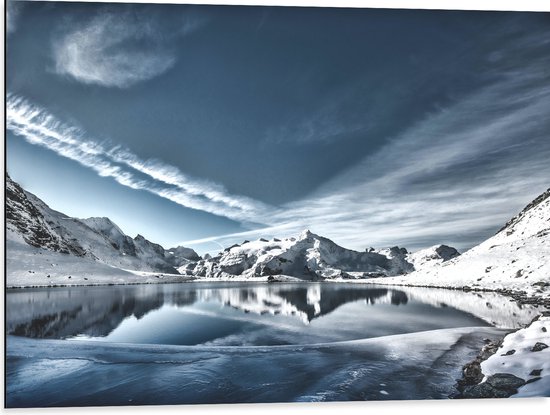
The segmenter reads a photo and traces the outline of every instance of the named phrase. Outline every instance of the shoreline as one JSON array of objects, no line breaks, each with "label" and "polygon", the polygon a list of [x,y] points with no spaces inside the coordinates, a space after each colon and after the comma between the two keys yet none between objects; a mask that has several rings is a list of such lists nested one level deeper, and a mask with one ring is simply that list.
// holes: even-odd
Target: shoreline
[{"label": "shoreline", "polygon": [[[268,277],[254,278],[216,279],[218,278],[198,278],[181,275],[185,279],[180,281],[175,280],[169,281],[150,281],[121,283],[115,282],[77,284],[21,285],[5,285],[5,290],[14,290],[44,288],[67,288],[103,286],[157,285],[166,284],[195,283],[235,283],[290,284],[308,284],[329,283],[362,284],[386,286],[391,287],[408,287],[442,289],[465,292],[477,292],[496,293],[510,298],[522,305],[529,305],[550,308],[550,296],[546,297],[539,295],[530,295],[525,292],[499,288],[495,289],[463,286],[462,287],[437,285],[395,283],[387,283],[383,282],[384,278],[358,279],[338,279],[311,281],[305,280],[300,280],[296,278],[280,280],[268,280]],[[174,277],[178,274],[160,274],[157,278],[161,279],[167,276],[170,278]]]}]

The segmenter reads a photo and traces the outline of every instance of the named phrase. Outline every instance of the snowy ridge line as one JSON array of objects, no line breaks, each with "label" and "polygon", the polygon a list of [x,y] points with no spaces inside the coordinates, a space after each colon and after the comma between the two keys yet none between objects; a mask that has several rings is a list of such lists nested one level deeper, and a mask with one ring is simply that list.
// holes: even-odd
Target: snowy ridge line
[{"label": "snowy ridge line", "polygon": [[550,306],[550,191],[546,191],[531,202],[503,228],[495,235],[457,257],[438,265],[417,270],[405,276],[378,279],[374,283],[381,284],[462,289],[474,291],[494,291],[509,295],[525,303],[536,302]]},{"label": "snowy ridge line", "polygon": [[246,240],[240,244],[235,244],[225,249],[214,257],[209,256],[197,262],[185,264],[177,269],[181,274],[197,276],[201,278],[229,279],[236,277],[243,277],[253,279],[264,277],[275,282],[285,278],[296,278],[308,281],[326,280],[340,277],[347,278],[363,278],[367,276],[377,276],[400,275],[411,271],[415,268],[405,257],[407,253],[406,249],[397,247],[379,251],[371,250],[357,251],[345,248],[326,238],[305,230],[299,236],[284,239],[274,238],[268,240],[263,238],[253,241]]},{"label": "snowy ridge line", "polygon": [[[266,281],[271,282],[316,281],[361,282],[385,285],[448,288],[476,291],[492,291],[512,296],[526,304],[535,300],[542,304],[550,304],[550,191],[545,192],[529,204],[500,232],[461,255],[452,247],[437,245],[411,254],[405,249],[397,246],[379,250],[373,248],[357,251],[345,248],[328,239],[306,230],[296,237],[264,239],[243,242],[226,248],[216,256],[205,255],[202,259],[192,249],[180,247],[167,250],[139,235],[134,238],[124,235],[116,225],[107,218],[72,219],[51,209],[37,197],[25,191],[8,177],[7,220],[8,230],[7,285],[23,287],[122,284],[130,282],[175,282],[196,280],[213,281]],[[66,251],[72,251],[75,255],[61,255]],[[175,277],[167,277],[165,273],[173,273]]]},{"label": "snowy ridge line", "polygon": [[497,234],[519,222],[524,215],[532,208],[538,206],[542,202],[550,197],[550,188],[536,198],[530,203],[517,215],[511,219],[501,228],[495,233]]},{"label": "snowy ridge line", "polygon": [[[132,238],[122,232],[120,228],[107,217],[93,217],[85,219],[72,218],[51,208],[36,196],[26,191],[8,176],[6,178],[6,190],[7,266],[8,286],[24,286],[87,285],[136,282],[147,282],[167,278],[167,274],[180,275],[175,268],[200,258],[191,248],[177,247],[166,250],[161,245],[151,242],[141,235]],[[169,277],[176,283],[180,279]],[[186,276],[180,280],[188,280]]]},{"label": "snowy ridge line", "polygon": [[[15,357],[36,357],[54,359],[56,353],[65,352],[72,353],[76,356],[81,356],[84,351],[100,355],[105,352],[114,353],[118,352],[125,353],[131,351],[134,358],[137,353],[156,353],[152,358],[162,355],[168,355],[193,352],[229,352],[237,354],[254,352],[263,353],[268,353],[275,350],[288,351],[300,351],[310,349],[320,349],[361,345],[368,345],[384,347],[398,347],[399,341],[409,341],[421,343],[428,339],[447,335],[457,337],[478,331],[487,331],[495,333],[506,333],[510,330],[481,326],[476,327],[463,327],[431,330],[361,339],[311,344],[255,346],[212,346],[190,345],[136,344],[82,340],[69,340],[31,339],[11,335],[7,335],[8,355]],[[44,349],[37,350],[34,346],[38,343],[43,344],[49,344],[48,354],[44,354]],[[153,360],[139,361],[145,363],[157,363],[163,361]],[[71,358],[71,356],[64,355],[63,359]],[[111,358],[117,356],[110,353]],[[74,348],[75,344],[78,344],[78,348]]]}]

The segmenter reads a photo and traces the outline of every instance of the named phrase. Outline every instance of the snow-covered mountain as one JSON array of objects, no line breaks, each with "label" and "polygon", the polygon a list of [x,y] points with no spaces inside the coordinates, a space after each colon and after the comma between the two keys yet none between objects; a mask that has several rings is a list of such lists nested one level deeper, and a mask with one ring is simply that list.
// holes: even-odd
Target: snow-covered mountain
[{"label": "snow-covered mountain", "polygon": [[85,253],[79,245],[63,238],[58,234],[54,228],[55,225],[50,224],[44,216],[43,212],[29,200],[25,191],[7,175],[6,188],[6,219],[7,237],[8,241],[14,241],[23,242],[34,247],[41,248],[57,252],[79,256],[83,256]]},{"label": "snow-covered mountain", "polygon": [[164,253],[165,259],[169,264],[175,268],[178,268],[190,262],[199,261],[201,258],[193,249],[180,246],[168,249]]},{"label": "snow-covered mountain", "polygon": [[464,287],[486,289],[504,289],[524,292],[529,295],[550,296],[550,188],[530,203],[516,216],[507,223],[497,234],[459,256],[440,263],[432,267],[425,267],[406,276],[377,280],[376,283],[452,287],[460,288]]},{"label": "snow-covered mountain", "polygon": [[[248,241],[227,248],[214,257],[200,258],[192,249],[181,247],[165,249],[139,235],[134,238],[128,236],[108,218],[75,219],[53,210],[33,194],[25,191],[8,177],[6,207],[8,285],[12,285],[13,279],[29,280],[39,272],[42,279],[53,277],[45,285],[89,282],[96,283],[97,276],[116,276],[115,280],[101,281],[108,283],[141,282],[133,277],[160,277],[146,273],[172,273],[180,278],[222,280],[303,280],[307,281],[376,279],[376,283],[487,289],[507,289],[546,296],[550,295],[550,190],[539,196],[491,238],[461,255],[453,247],[438,245],[413,253],[397,246],[380,250],[371,248],[361,252],[344,248],[328,239],[306,230],[297,237],[279,239]],[[83,280],[75,282],[75,274]],[[14,285],[20,286],[28,283],[21,282]]]},{"label": "snow-covered mountain", "polygon": [[434,245],[434,246],[411,253],[406,256],[407,261],[413,264],[415,270],[418,271],[443,263],[459,256],[460,254],[455,248],[445,245]]},{"label": "snow-covered mountain", "polygon": [[374,251],[360,252],[347,249],[338,245],[329,239],[316,235],[306,230],[296,238],[249,241],[227,248],[217,256],[184,265],[179,268],[180,273],[205,278],[215,278],[230,279],[235,277],[244,278],[267,277],[282,275],[310,281],[337,278],[363,278],[369,276],[374,277],[403,274],[413,270],[413,265],[405,260],[406,250],[395,247],[389,250],[387,255]]},{"label": "snow-covered mountain", "polygon": [[[130,275],[125,271],[158,272],[185,275],[189,278],[230,279],[237,277],[241,279],[258,278],[266,280],[274,276],[282,276],[309,281],[338,278],[352,279],[404,274],[414,270],[413,264],[407,260],[408,254],[407,249],[395,247],[379,251],[372,249],[362,252],[345,249],[330,240],[307,231],[295,238],[249,241],[227,248],[217,256],[201,258],[190,248],[178,247],[167,250],[138,234],[134,239],[128,236],[107,217],[76,219],[51,209],[39,198],[23,189],[7,176],[7,201],[8,280],[11,284],[15,276],[20,279],[24,274],[26,283],[21,281],[15,285],[38,284],[35,279],[53,278],[46,284],[69,283],[62,278],[72,279],[71,284],[79,283],[75,277],[94,283],[98,275],[117,275],[117,283],[123,282]],[[37,271],[42,277],[31,278]]]},{"label": "snow-covered mountain", "polygon": [[[21,267],[28,268],[33,264],[47,272],[40,262],[62,262],[66,268],[65,272],[78,269],[79,263],[82,273],[91,268],[98,268],[97,273],[115,274],[115,269],[124,270],[178,274],[176,268],[189,261],[199,259],[198,255],[189,248],[179,247],[166,250],[161,246],[151,242],[140,235],[132,238],[124,234],[121,229],[108,218],[99,218],[77,219],[51,209],[41,200],[31,193],[24,190],[7,175],[6,184],[6,216],[8,263],[8,280],[11,274],[21,272]],[[26,272],[36,273],[35,269]],[[44,261],[38,261],[41,255]]]}]

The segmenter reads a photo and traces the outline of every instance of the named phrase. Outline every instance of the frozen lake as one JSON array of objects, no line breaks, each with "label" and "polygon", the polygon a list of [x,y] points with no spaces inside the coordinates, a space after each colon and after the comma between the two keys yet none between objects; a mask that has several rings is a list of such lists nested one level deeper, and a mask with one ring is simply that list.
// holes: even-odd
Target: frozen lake
[{"label": "frozen lake", "polygon": [[203,403],[446,398],[452,391],[461,366],[476,355],[486,338],[502,337],[504,329],[514,327],[535,315],[535,309],[519,307],[506,298],[490,293],[468,293],[431,289],[390,288],[359,284],[308,283],[301,284],[206,283],[33,289],[7,291],[7,403],[9,407],[42,406]]}]

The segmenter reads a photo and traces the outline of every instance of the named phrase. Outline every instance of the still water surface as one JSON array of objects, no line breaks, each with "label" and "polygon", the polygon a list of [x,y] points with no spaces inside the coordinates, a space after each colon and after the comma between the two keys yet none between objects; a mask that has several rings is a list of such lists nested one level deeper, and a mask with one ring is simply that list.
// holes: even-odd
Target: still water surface
[{"label": "still water surface", "polygon": [[463,364],[475,357],[486,340],[503,336],[503,328],[512,328],[531,319],[535,312],[494,293],[468,293],[446,290],[323,283],[270,284],[249,283],[206,283],[9,290],[6,297],[7,307],[6,395],[8,407],[26,407],[265,402],[325,401],[405,399],[445,399],[451,394]]},{"label": "still water surface", "polygon": [[441,304],[437,306],[410,299],[404,291],[379,287],[344,284],[202,284],[181,284],[136,286],[80,287],[16,291],[8,293],[8,332],[13,335],[37,338],[80,339],[127,343],[182,345],[265,345],[310,344],[361,339],[444,328],[489,325],[473,315]]}]

